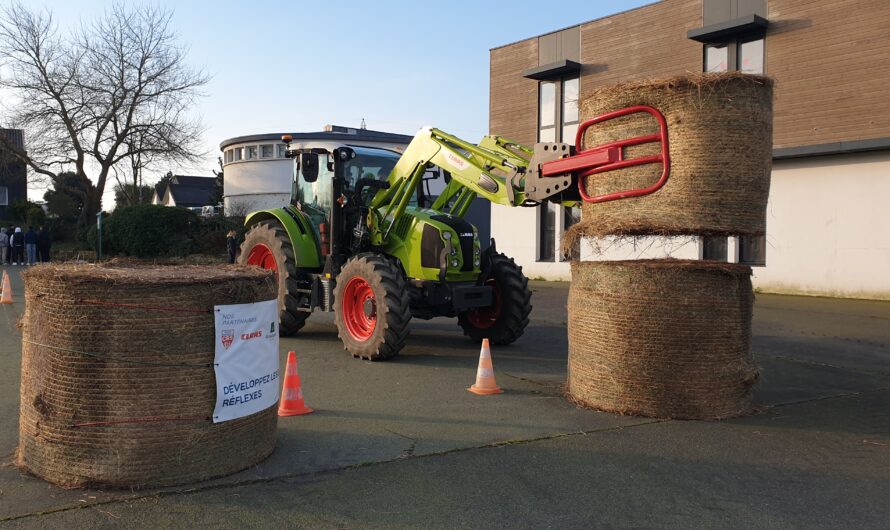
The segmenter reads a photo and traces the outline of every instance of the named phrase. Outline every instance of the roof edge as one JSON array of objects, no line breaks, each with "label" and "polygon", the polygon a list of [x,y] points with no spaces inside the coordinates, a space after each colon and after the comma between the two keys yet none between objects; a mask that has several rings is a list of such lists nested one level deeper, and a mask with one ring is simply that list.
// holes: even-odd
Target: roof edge
[{"label": "roof edge", "polygon": [[578,26],[582,26],[591,23],[627,13],[642,9],[662,2],[665,0],[654,0],[640,6],[620,11],[607,15],[574,24],[537,35],[532,36],[494,47],[489,49],[490,52],[501,48],[510,46],[533,39],[559,32]]},{"label": "roof edge", "polygon": [[332,132],[324,131],[296,133],[270,133],[240,136],[223,140],[220,144],[220,150],[224,150],[229,146],[239,143],[260,142],[260,141],[281,142],[281,135],[290,134],[294,141],[303,140],[342,140],[346,142],[351,141],[370,141],[408,143],[412,140],[414,136],[408,135],[363,129],[356,129],[356,133]]}]

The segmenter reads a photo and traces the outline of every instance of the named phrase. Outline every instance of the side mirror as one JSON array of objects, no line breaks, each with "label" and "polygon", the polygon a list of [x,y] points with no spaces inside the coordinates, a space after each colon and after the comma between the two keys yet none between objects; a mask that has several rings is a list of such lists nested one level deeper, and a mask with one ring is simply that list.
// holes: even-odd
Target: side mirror
[{"label": "side mirror", "polygon": [[319,159],[317,153],[305,152],[307,153],[301,153],[300,158],[300,162],[301,172],[304,180],[309,183],[317,181],[319,170]]}]

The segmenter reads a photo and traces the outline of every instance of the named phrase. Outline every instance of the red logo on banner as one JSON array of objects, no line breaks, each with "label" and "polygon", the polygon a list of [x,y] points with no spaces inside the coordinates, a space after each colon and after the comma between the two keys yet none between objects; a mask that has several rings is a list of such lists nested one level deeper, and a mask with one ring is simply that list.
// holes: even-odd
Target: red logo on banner
[{"label": "red logo on banner", "polygon": [[221,340],[223,345],[227,350],[231,346],[234,340],[234,329],[224,330],[222,332]]}]

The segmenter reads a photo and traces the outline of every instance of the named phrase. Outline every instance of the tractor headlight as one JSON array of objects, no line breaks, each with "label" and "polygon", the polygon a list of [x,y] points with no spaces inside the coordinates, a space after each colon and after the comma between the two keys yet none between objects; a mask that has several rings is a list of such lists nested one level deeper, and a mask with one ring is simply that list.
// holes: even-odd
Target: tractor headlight
[{"label": "tractor headlight", "polygon": [[474,260],[474,265],[476,268],[480,267],[481,263],[481,259],[478,257],[477,256]]},{"label": "tractor headlight", "polygon": [[453,268],[457,268],[459,265],[459,263],[457,259],[452,259],[451,261],[451,265]]},{"label": "tractor headlight", "polygon": [[474,247],[474,254],[477,256],[481,255],[481,248],[479,247]]}]

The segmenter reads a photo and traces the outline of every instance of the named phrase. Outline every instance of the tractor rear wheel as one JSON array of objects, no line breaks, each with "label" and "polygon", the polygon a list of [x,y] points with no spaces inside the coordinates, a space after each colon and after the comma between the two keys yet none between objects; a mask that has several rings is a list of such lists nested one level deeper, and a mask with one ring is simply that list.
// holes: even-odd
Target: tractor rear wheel
[{"label": "tractor rear wheel", "polygon": [[280,320],[280,334],[284,336],[294,334],[303,327],[310,313],[298,309],[306,303],[305,296],[298,293],[299,285],[298,280],[299,270],[290,239],[286,231],[281,224],[273,220],[267,220],[254,225],[247,233],[241,247],[239,263],[253,265],[276,272],[278,286],[278,300]]},{"label": "tractor rear wheel", "polygon": [[363,253],[352,258],[343,266],[337,278],[334,294],[335,320],[339,336],[345,347],[354,357],[373,361],[390,359],[396,356],[405,345],[409,332],[408,326],[411,316],[406,281],[397,265],[380,255],[372,253]]},{"label": "tractor rear wheel", "polygon": [[528,286],[528,280],[524,275],[520,266],[516,265],[513,259],[499,253],[494,253],[491,257],[491,267],[485,284],[493,287],[493,301],[491,306],[470,310],[458,315],[458,322],[467,337],[477,343],[487,337],[492,345],[504,345],[512,343],[522,335],[529,322],[529,315],[531,311],[531,292]]}]

